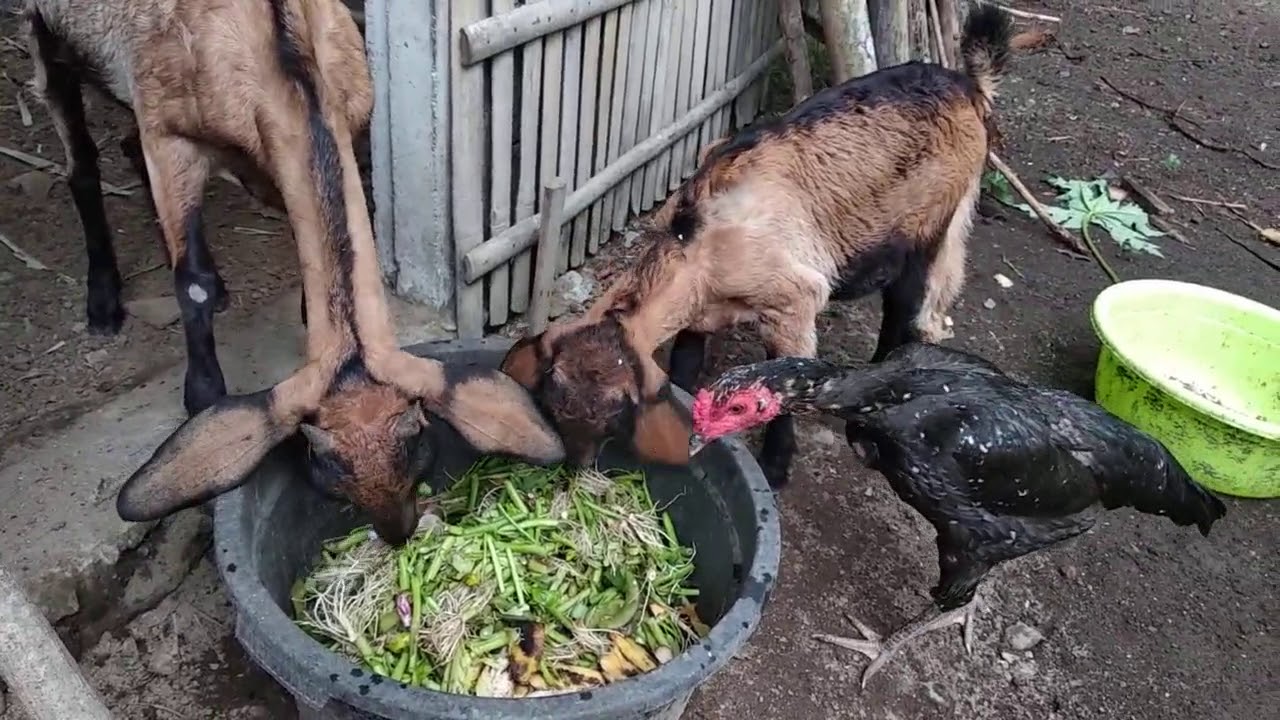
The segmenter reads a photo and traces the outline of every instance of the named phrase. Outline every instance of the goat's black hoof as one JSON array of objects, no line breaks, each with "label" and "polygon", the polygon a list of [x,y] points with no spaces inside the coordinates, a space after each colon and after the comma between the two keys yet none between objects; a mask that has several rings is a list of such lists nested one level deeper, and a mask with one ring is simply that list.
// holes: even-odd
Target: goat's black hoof
[{"label": "goat's black hoof", "polygon": [[89,332],[95,335],[113,335],[119,332],[124,322],[125,312],[121,299],[122,281],[117,271],[92,274],[88,277],[86,304],[86,319]]},{"label": "goat's black hoof", "polygon": [[219,274],[216,278],[214,298],[214,313],[222,313],[230,306],[230,294],[222,277]]},{"label": "goat's black hoof", "polygon": [[763,472],[770,487],[776,490],[780,489],[787,485],[789,481],[789,469],[786,465],[766,460],[761,460],[760,465]]},{"label": "goat's black hoof", "polygon": [[189,417],[194,416],[213,405],[227,394],[224,380],[220,372],[211,377],[194,374],[188,370],[184,387],[184,406]]}]

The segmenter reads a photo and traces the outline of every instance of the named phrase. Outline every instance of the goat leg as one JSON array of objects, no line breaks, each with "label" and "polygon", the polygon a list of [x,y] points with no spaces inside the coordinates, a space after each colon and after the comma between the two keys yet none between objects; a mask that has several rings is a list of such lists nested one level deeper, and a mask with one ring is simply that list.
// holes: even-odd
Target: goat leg
[{"label": "goat leg", "polygon": [[184,405],[190,415],[196,415],[226,395],[225,381],[217,358],[212,326],[218,279],[204,233],[201,215],[201,201],[210,163],[193,142],[184,138],[165,135],[150,136],[145,133],[141,137],[144,156],[151,174],[149,178],[158,218],[173,267],[175,292],[180,308],[187,349],[187,368],[184,386]]},{"label": "goat leg", "polygon": [[[120,140],[119,149],[141,181],[150,207],[155,212],[155,204],[151,192],[150,181],[138,131],[135,129],[133,133]],[[216,280],[213,307],[215,313],[221,313],[229,307],[229,292],[222,277],[217,271],[215,265],[214,272]],[[166,261],[172,265],[174,259],[168,256],[167,243],[162,232],[160,238],[162,248],[166,254]],[[213,263],[212,256],[209,263]]]},{"label": "goat leg", "polygon": [[88,131],[81,89],[81,77],[76,68],[62,59],[62,44],[38,15],[30,15],[30,33],[31,55],[35,63],[37,89],[43,96],[67,156],[67,181],[82,227],[88,262],[86,306],[87,327],[93,334],[116,334],[123,324],[125,313],[121,300],[122,282],[103,203],[97,146]]}]

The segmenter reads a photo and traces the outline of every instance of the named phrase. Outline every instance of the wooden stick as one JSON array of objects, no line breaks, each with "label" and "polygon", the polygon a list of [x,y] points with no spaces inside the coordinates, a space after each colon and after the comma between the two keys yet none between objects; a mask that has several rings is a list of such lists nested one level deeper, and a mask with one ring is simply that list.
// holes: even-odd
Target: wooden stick
[{"label": "wooden stick", "polygon": [[[65,178],[66,174],[65,169],[57,163],[11,148],[0,146],[0,154],[39,170],[46,171]],[[101,180],[100,185],[104,194],[128,197],[132,195],[132,191]]]},{"label": "wooden stick", "polygon": [[1015,17],[1026,19],[1038,20],[1055,23],[1061,23],[1060,17],[1021,10],[998,4],[996,6],[1003,11]]},{"label": "wooden stick", "polygon": [[463,66],[474,64],[506,50],[517,47],[537,38],[583,23],[594,17],[629,3],[634,0],[543,0],[524,5],[510,12],[490,16],[463,26],[459,33],[460,54]]},{"label": "wooden stick", "polygon": [[935,22],[940,23],[940,30],[943,40],[945,62],[938,61],[947,67],[952,68],[960,67],[962,61],[960,47],[961,32],[957,4],[956,0],[937,0],[937,6],[938,12],[935,16]]},{"label": "wooden stick", "polygon": [[550,315],[550,297],[556,274],[556,268],[560,252],[566,190],[566,183],[563,177],[557,176],[545,184],[542,196],[533,293],[529,311],[529,333],[534,336],[547,328]]},{"label": "wooden stick", "polygon": [[1194,205],[1203,205],[1244,210],[1248,209],[1245,204],[1211,200],[1184,196],[1176,194],[1169,193],[1169,197]]},{"label": "wooden stick", "polygon": [[1150,215],[1172,215],[1175,211],[1162,198],[1134,177],[1124,173],[1120,179],[1121,185],[1129,191],[1137,200],[1139,205],[1143,207]]},{"label": "wooden stick", "polygon": [[934,48],[934,61],[948,68],[950,61],[947,48],[944,42],[941,25],[939,21],[939,8],[937,0],[927,0],[927,25],[932,31],[931,35]]},{"label": "wooden stick", "polygon": [[[802,11],[800,0],[779,0],[778,5],[779,19],[784,38],[784,51],[793,82],[794,103],[799,103],[813,94],[812,74],[809,63],[805,33],[803,29]],[[833,48],[832,53],[838,55],[839,48]]]},{"label": "wooden stick", "polygon": [[0,673],[18,703],[33,720],[112,720],[99,694],[82,676],[76,663],[44,616],[26,596],[17,578],[4,568],[0,567],[0,651]]},{"label": "wooden stick", "polygon": [[1058,240],[1072,250],[1082,254],[1087,251],[1080,240],[1068,232],[1059,224],[1049,217],[1044,206],[1026,187],[1014,171],[992,151],[988,152],[988,160],[992,166],[1004,175],[1014,189]]}]

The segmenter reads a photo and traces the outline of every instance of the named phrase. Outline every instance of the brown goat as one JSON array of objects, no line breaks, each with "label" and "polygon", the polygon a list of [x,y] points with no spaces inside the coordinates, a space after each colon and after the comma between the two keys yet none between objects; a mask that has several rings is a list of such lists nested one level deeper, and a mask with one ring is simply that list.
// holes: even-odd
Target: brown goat
[{"label": "brown goat", "polygon": [[[444,365],[399,351],[379,272],[369,216],[353,149],[353,132],[367,123],[372,107],[370,78],[359,34],[348,10],[336,0],[187,0],[177,3],[154,0],[66,1],[57,10],[90,14],[104,34],[102,47],[130,53],[131,73],[117,78],[134,101],[143,153],[164,234],[174,252],[178,288],[187,295],[183,313],[208,310],[214,278],[198,225],[201,191],[209,171],[209,154],[232,149],[269,177],[287,211],[299,252],[308,325],[306,364],[273,388],[244,396],[219,396],[180,426],[128,480],[116,497],[119,516],[130,521],[155,519],[239,486],[270,449],[300,429],[309,441],[311,479],[329,493],[344,496],[368,512],[378,533],[391,543],[403,543],[417,526],[412,483],[425,464],[418,440],[427,421],[421,405],[446,420],[479,451],[512,454],[534,462],[556,462],[564,456],[561,441],[520,386],[498,371]],[[89,23],[84,16],[55,16],[43,0],[32,18],[54,37],[62,22]],[[104,62],[118,58],[96,56],[78,46],[79,56]]]},{"label": "brown goat", "polygon": [[[817,351],[816,316],[830,299],[852,299],[881,290],[885,309],[873,362],[907,341],[949,337],[947,312],[963,283],[966,241],[994,126],[992,115],[996,84],[1009,50],[1011,25],[999,7],[979,6],[969,15],[962,44],[966,73],[915,62],[884,69],[814,95],[771,124],[750,128],[704,148],[698,172],[654,215],[646,240],[650,246],[634,270],[623,274],[583,317],[551,326],[543,335],[521,341],[508,353],[503,369],[531,390],[561,430],[571,461],[589,462],[601,438],[631,432],[627,418],[659,402],[666,379],[651,356],[672,336],[671,380],[691,391],[702,366],[707,334],[744,321],[758,324],[768,355],[813,357]],[[767,428],[761,464],[775,487],[785,483],[795,444],[791,417],[781,415]],[[670,411],[660,435],[668,444],[653,450],[670,461],[687,460],[689,431]]]},{"label": "brown goat", "polygon": [[[122,283],[103,203],[97,147],[88,131],[81,86],[88,83],[133,112],[138,130],[121,141],[121,150],[144,181],[174,275],[175,295],[180,306],[188,357],[183,406],[193,415],[225,395],[225,383],[216,353],[212,327],[214,314],[226,308],[230,297],[205,239],[200,210],[205,179],[218,167],[230,170],[253,196],[284,211],[270,168],[260,166],[265,152],[248,109],[262,96],[256,71],[244,65],[275,52],[264,32],[243,32],[239,23],[251,17],[266,19],[267,3],[200,0],[169,4],[153,0],[27,0],[26,14],[36,90],[45,100],[66,153],[68,184],[83,230],[88,262],[86,306],[87,328],[95,334],[118,332],[123,322]],[[363,43],[347,10],[332,2],[335,33],[329,44],[329,62],[341,67],[362,51]],[[350,105],[342,110],[357,133],[368,124],[360,109],[369,102],[367,80],[335,72],[330,84]]]}]

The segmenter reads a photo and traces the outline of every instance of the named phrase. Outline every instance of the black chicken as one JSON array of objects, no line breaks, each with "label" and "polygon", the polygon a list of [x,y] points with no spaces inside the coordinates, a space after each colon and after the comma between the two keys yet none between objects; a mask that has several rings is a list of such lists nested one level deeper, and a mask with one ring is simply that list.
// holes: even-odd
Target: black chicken
[{"label": "black chicken", "polygon": [[1040,550],[1085,532],[1095,523],[1097,505],[1110,509],[1128,505],[1142,512],[1169,516],[1178,526],[1196,524],[1204,536],[1226,510],[1220,500],[1196,484],[1160,442],[1087,401],[1066,391],[1033,387],[1015,380],[981,357],[940,346],[914,343],[895,349],[882,363],[846,368],[812,358],[781,358],[730,369],[697,394],[694,405],[693,453],[705,442],[767,422],[778,413],[828,412],[845,420],[847,441],[867,466],[885,475],[896,494],[936,527],[941,579],[932,591],[934,604],[885,640],[855,620],[864,640],[818,635],[819,639],[861,652],[872,661],[862,675],[862,686],[900,648],[927,631],[962,624],[966,651],[971,650],[975,592],[983,577],[998,563]]}]

